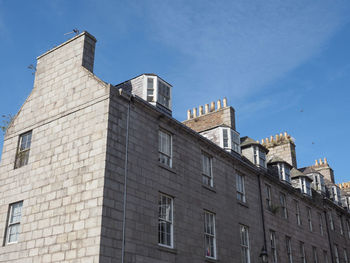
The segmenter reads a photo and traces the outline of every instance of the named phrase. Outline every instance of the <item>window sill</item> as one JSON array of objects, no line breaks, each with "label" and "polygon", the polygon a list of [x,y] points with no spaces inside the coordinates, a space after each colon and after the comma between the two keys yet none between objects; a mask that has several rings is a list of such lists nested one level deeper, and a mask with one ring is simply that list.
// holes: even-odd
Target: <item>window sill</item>
[{"label": "window sill", "polygon": [[158,250],[165,252],[171,253],[173,254],[177,254],[177,249],[173,248],[160,245],[158,245]]},{"label": "window sill", "polygon": [[215,187],[211,187],[207,185],[203,184],[202,183],[202,187],[212,192],[216,193],[216,188]]},{"label": "window sill", "polygon": [[214,263],[219,262],[219,260],[214,258],[207,258],[206,256],[205,261],[206,262],[210,262],[211,263],[216,262]]},{"label": "window sill", "polygon": [[245,202],[243,202],[239,200],[237,200],[237,203],[242,206],[248,208],[249,208],[249,205]]},{"label": "window sill", "polygon": [[157,164],[160,165],[158,166],[166,170],[175,174],[176,174],[176,173],[173,168],[161,163]]}]

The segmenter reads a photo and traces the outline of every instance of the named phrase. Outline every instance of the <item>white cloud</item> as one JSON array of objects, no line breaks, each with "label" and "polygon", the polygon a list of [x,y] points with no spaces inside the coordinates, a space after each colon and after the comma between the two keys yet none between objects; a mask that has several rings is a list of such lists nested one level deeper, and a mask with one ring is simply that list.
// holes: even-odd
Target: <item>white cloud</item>
[{"label": "white cloud", "polygon": [[187,65],[187,79],[183,81],[194,87],[206,87],[206,91],[217,94],[224,93],[229,96],[237,98],[243,98],[260,91],[268,84],[280,78],[309,59],[322,50],[326,46],[327,42],[348,19],[349,4],[344,1],[246,1],[212,1],[202,0],[200,1],[154,1],[148,10],[153,10],[150,16],[157,39],[190,57],[192,62]]}]

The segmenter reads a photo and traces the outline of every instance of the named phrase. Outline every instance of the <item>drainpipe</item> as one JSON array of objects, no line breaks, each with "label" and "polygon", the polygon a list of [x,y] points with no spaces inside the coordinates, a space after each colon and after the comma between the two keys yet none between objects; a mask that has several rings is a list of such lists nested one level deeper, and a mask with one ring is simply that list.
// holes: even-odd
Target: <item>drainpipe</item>
[{"label": "drainpipe", "polygon": [[330,252],[331,258],[332,263],[336,263],[334,261],[333,249],[332,248],[330,237],[330,233],[328,223],[327,213],[325,209],[324,212],[326,224],[328,239]]},{"label": "drainpipe", "polygon": [[264,211],[262,197],[261,183],[260,178],[261,180],[260,174],[259,172],[258,177],[258,183],[260,198],[261,217],[262,221],[263,231],[264,245],[260,254],[261,258],[264,255],[268,256],[267,253],[267,246],[266,237],[265,224]]},{"label": "drainpipe", "polygon": [[124,179],[124,183],[123,204],[123,214],[122,235],[122,249],[121,254],[122,252],[121,259],[121,263],[124,263],[125,251],[125,238],[126,220],[126,216],[127,186],[128,165],[128,153],[129,133],[129,128],[130,110],[130,106],[132,97],[131,95],[127,96],[127,94],[124,94],[122,89],[119,89],[119,95],[127,97],[128,101],[127,115],[126,122],[126,133],[125,150]]}]

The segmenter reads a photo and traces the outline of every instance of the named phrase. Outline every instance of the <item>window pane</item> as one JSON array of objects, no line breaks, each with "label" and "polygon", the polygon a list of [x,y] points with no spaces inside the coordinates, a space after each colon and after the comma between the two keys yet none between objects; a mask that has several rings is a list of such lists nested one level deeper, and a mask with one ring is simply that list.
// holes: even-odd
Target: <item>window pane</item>
[{"label": "window pane", "polygon": [[159,194],[159,211],[158,236],[158,240],[159,244],[168,246],[172,247],[173,223],[173,199],[170,197],[163,194]]}]

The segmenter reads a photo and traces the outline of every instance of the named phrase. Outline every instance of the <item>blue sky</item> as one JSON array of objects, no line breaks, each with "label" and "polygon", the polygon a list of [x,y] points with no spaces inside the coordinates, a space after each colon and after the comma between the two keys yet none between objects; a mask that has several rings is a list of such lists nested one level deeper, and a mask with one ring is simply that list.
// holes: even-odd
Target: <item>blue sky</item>
[{"label": "blue sky", "polygon": [[[36,63],[36,57],[73,36],[64,34],[75,28],[88,31],[97,38],[94,73],[108,83],[116,84],[142,73],[156,73],[173,85],[173,116],[179,120],[184,120],[188,109],[227,97],[229,104],[235,108],[237,116],[237,129],[243,136],[247,135],[255,139],[261,139],[286,131],[295,138],[298,167],[312,165],[315,159],[326,157],[334,170],[337,182],[350,181],[348,165],[350,141],[347,137],[350,132],[350,93],[349,89],[350,79],[350,2],[334,0],[307,1],[285,0],[252,1],[240,0],[230,1],[186,0],[170,1],[165,0],[73,1],[56,0],[34,1],[0,0],[0,85],[1,89],[0,114],[15,114],[32,89],[34,77],[26,66]],[[0,139],[2,148],[3,135]]]}]

